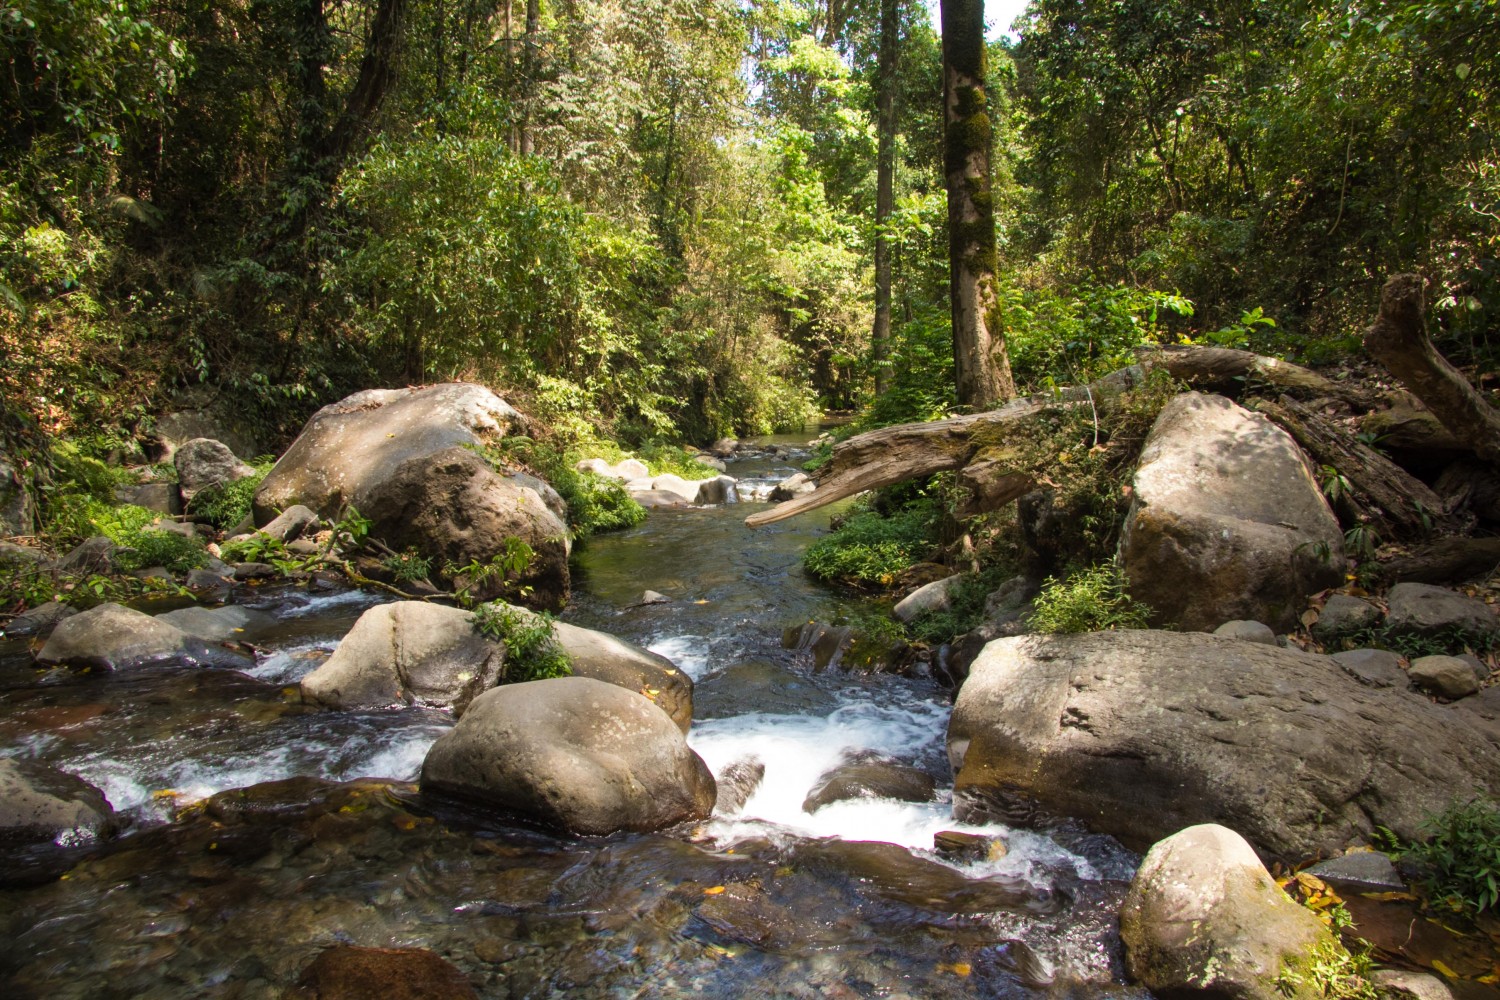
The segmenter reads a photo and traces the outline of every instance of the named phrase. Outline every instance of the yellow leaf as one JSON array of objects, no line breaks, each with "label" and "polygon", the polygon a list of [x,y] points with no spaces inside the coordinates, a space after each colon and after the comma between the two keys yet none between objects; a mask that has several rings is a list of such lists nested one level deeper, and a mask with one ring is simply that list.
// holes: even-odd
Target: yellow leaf
[{"label": "yellow leaf", "polygon": [[1315,876],[1302,872],[1298,872],[1295,877],[1298,883],[1305,888],[1313,892],[1326,892],[1327,888],[1326,884]]},{"label": "yellow leaf", "polygon": [[1457,979],[1461,978],[1449,967],[1438,959],[1435,958],[1431,960],[1431,967],[1447,978],[1452,979]]},{"label": "yellow leaf", "polygon": [[725,892],[726,887],[722,885],[710,887],[703,889],[703,895],[717,895]]},{"label": "yellow leaf", "polygon": [[1304,626],[1309,627],[1318,621],[1319,617],[1319,613],[1317,609],[1309,608],[1301,614],[1300,621]]},{"label": "yellow leaf", "polygon": [[971,966],[965,962],[956,962],[952,963],[940,963],[937,967],[937,971],[949,973],[962,977],[968,977],[971,973]]}]

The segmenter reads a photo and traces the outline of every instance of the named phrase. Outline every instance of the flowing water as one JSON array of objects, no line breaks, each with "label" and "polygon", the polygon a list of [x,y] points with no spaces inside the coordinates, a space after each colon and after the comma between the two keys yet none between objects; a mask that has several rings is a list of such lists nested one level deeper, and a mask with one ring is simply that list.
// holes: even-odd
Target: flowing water
[{"label": "flowing water", "polygon": [[[1114,917],[1136,860],[1111,840],[1074,830],[1035,832],[955,824],[946,789],[930,804],[857,798],[806,812],[802,803],[824,772],[852,753],[873,753],[927,770],[943,790],[951,787],[943,746],[949,698],[928,681],[817,668],[809,653],[782,648],[784,630],[848,615],[857,598],[808,581],[799,570],[802,550],[828,529],[826,512],[751,531],[742,524],[774,482],[794,471],[784,451],[732,463],[743,503],[655,512],[637,529],[593,539],[579,552],[570,622],[616,634],[669,656],[697,682],[691,744],[717,774],[752,760],[765,770],[741,807],[666,834],[573,839],[431,805],[412,786],[427,748],[453,721],[439,710],[326,713],[298,705],[294,683],[327,656],[362,611],[380,599],[357,591],[319,596],[277,587],[238,596],[273,619],[244,637],[262,650],[252,671],[150,669],[105,676],[37,672],[17,646],[0,647],[0,755],[38,758],[97,784],[126,819],[125,834],[108,844],[73,848],[65,878],[48,857],[0,891],[1,991],[7,997],[278,997],[316,953],[333,944],[426,948],[445,956],[487,997],[968,997],[1125,994]],[[965,864],[933,854],[934,835],[947,829],[984,835],[1009,849]],[[647,589],[671,601],[641,603]]]}]

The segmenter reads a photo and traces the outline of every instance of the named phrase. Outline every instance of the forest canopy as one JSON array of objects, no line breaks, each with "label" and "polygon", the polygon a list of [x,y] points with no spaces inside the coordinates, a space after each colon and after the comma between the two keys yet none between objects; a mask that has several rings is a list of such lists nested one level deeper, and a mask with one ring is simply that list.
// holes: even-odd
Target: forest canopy
[{"label": "forest canopy", "polygon": [[[563,433],[640,442],[797,428],[820,409],[863,409],[867,425],[940,416],[957,407],[950,328],[941,41],[925,5],[891,0],[642,0],[20,0],[0,7],[0,129],[0,339],[7,436],[32,427],[102,452],[137,435],[183,391],[197,386],[229,398],[270,440],[294,430],[312,408],[361,387],[471,378],[489,383]],[[1500,151],[1497,146],[1500,21],[1491,0],[1179,3],[1033,0],[1012,37],[991,32],[986,67],[999,322],[1021,390],[1092,378],[1150,339],[1195,340],[1319,362],[1351,350],[1390,273],[1417,270],[1431,279],[1434,329],[1455,361],[1493,361],[1500,296]],[[889,332],[872,345],[878,247],[885,256]],[[889,149],[888,205],[881,207],[880,149]]]}]

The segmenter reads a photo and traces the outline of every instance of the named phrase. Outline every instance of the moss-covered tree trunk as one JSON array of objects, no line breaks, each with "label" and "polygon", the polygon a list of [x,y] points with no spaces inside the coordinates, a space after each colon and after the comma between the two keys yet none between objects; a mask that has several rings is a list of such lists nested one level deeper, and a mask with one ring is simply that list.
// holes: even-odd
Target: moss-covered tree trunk
[{"label": "moss-covered tree trunk", "polygon": [[871,343],[876,393],[884,393],[889,385],[889,364],[891,325],[892,254],[887,230],[894,205],[893,193],[895,132],[897,125],[895,98],[899,34],[899,0],[881,0],[878,60],[877,121],[878,138],[876,216],[876,238],[874,252],[875,287],[875,310]]},{"label": "moss-covered tree trunk", "polygon": [[986,61],[983,0],[941,0],[945,117],[945,168],[948,203],[951,311],[958,402],[977,410],[987,409],[1015,395],[1000,315],[996,284],[997,257],[990,170],[992,130],[985,87]]}]

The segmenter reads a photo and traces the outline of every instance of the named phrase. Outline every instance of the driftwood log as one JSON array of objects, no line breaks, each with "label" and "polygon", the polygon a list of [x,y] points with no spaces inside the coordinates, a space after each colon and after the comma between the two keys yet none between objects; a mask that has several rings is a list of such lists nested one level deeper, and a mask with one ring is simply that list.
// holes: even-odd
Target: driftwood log
[{"label": "driftwood log", "polygon": [[1451,537],[1436,540],[1407,554],[1379,562],[1377,569],[1378,576],[1386,583],[1413,582],[1440,584],[1477,578],[1500,569],[1500,538]]},{"label": "driftwood log", "polygon": [[1335,500],[1346,523],[1361,521],[1370,524],[1384,542],[1423,538],[1435,533],[1455,533],[1470,529],[1473,522],[1452,511],[1434,490],[1333,422],[1285,395],[1278,402],[1257,399],[1251,406],[1287,431],[1317,464],[1334,468],[1348,486],[1348,493]]},{"label": "driftwood log", "polygon": [[1138,364],[1116,371],[1089,385],[1014,400],[995,410],[936,421],[891,426],[860,434],[836,445],[828,463],[812,474],[815,491],[747,517],[747,525],[757,527],[813,510],[862,492],[945,471],[957,471],[971,498],[961,516],[996,508],[1029,492],[1036,485],[1030,476],[991,460],[978,460],[977,431],[987,428],[1015,428],[1017,432],[1044,415],[1062,409],[1094,405],[1104,395],[1126,391],[1143,381],[1151,369],[1160,368],[1195,387],[1240,390],[1251,380],[1277,387],[1286,393],[1364,403],[1359,394],[1298,366],[1242,351],[1196,347],[1173,347],[1142,351]]},{"label": "driftwood log", "polygon": [[1423,280],[1419,275],[1404,274],[1391,277],[1383,288],[1378,316],[1362,340],[1367,351],[1398,378],[1464,446],[1489,464],[1500,465],[1500,413],[1432,346],[1423,317]]}]

